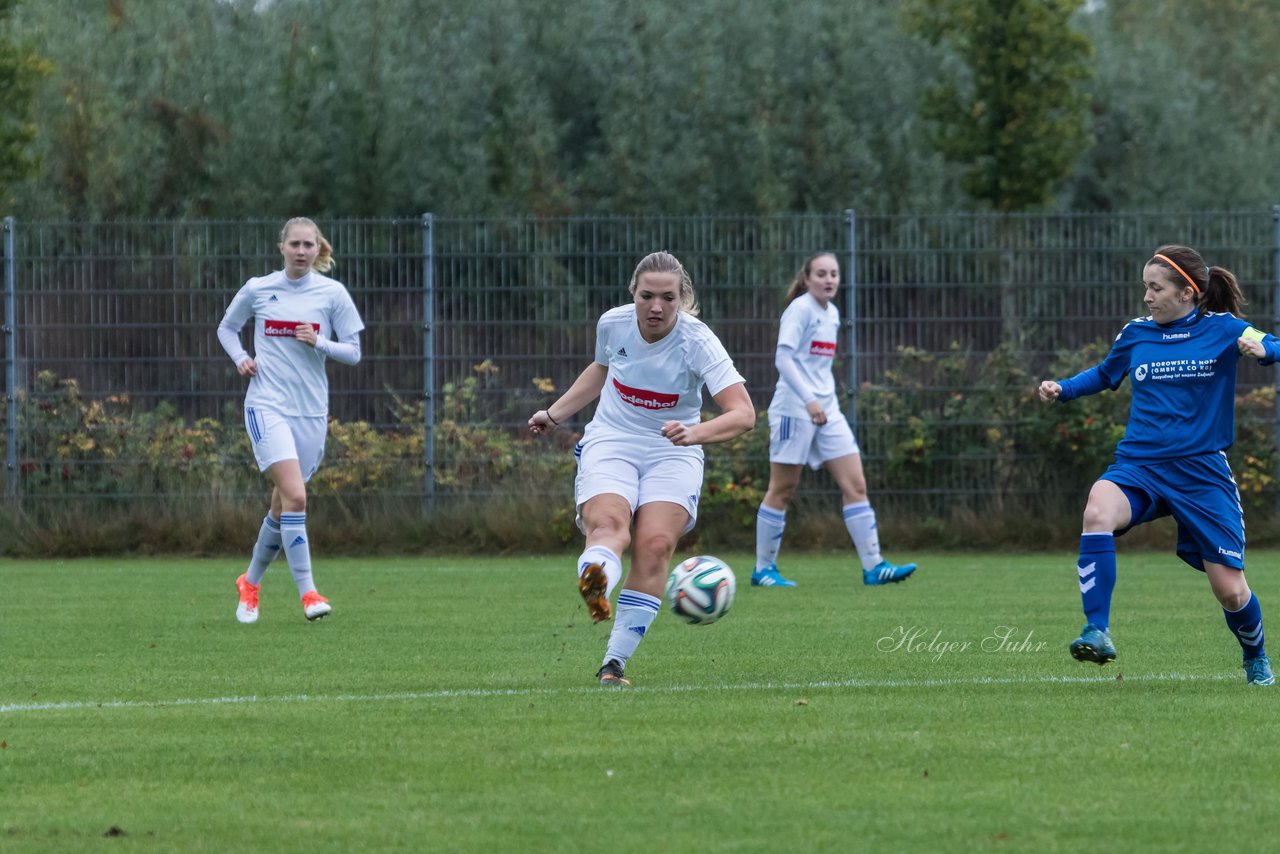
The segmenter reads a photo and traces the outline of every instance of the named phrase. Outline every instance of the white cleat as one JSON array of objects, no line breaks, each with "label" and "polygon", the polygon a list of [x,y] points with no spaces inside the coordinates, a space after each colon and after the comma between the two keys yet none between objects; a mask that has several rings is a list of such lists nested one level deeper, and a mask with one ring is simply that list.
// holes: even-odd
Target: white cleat
[{"label": "white cleat", "polygon": [[236,612],[237,620],[243,624],[252,624],[258,620],[259,612],[258,608],[260,585],[252,585],[247,580],[247,575],[242,575],[236,581],[236,585],[239,595],[239,600]]},{"label": "white cleat", "polygon": [[329,615],[332,611],[332,607],[327,600],[316,591],[310,591],[302,597],[302,603],[307,621],[314,621]]}]

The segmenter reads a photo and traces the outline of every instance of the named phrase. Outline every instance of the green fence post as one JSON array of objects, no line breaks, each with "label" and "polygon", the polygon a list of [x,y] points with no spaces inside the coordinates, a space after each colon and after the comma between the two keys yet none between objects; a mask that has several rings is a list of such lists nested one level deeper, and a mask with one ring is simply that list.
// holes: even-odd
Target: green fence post
[{"label": "green fence post", "polygon": [[844,301],[843,322],[846,332],[846,351],[848,355],[848,399],[846,416],[855,436],[857,436],[858,346],[856,322],[857,258],[856,235],[856,212],[852,209],[845,209],[844,214],[846,233],[846,257],[844,263]]},{"label": "green fence post", "polygon": [[422,323],[423,341],[424,458],[423,509],[427,514],[435,510],[435,487],[434,464],[435,460],[434,435],[435,391],[434,374],[435,370],[434,347],[434,251],[433,214],[425,212],[422,216],[423,286],[423,319]]},{"label": "green fence post", "polygon": [[[1280,334],[1280,205],[1274,205],[1272,209],[1273,229],[1273,315],[1270,332],[1274,334]],[[1276,398],[1274,406],[1273,429],[1273,440],[1276,444],[1277,450],[1280,451],[1280,375],[1273,371],[1274,383],[1276,390]],[[1280,490],[1276,492],[1275,504],[1276,510],[1280,513]],[[1280,483],[1280,459],[1278,459],[1276,474],[1278,483]]]},{"label": "green fence post", "polygon": [[18,423],[18,396],[16,330],[17,326],[16,311],[15,231],[17,225],[12,216],[3,219],[4,243],[4,290],[4,324],[2,329],[5,336],[6,370],[5,375],[6,425],[6,468],[7,474],[5,496],[7,500],[16,500],[18,495],[17,443]]}]

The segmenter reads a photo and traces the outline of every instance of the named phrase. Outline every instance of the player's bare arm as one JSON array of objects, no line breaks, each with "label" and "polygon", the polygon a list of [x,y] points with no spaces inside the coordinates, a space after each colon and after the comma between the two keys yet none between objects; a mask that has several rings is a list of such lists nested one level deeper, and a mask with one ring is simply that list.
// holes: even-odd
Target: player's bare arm
[{"label": "player's bare arm", "polygon": [[535,412],[528,421],[529,428],[535,435],[550,430],[569,419],[589,403],[597,398],[603,389],[608,370],[608,366],[593,362],[579,376],[565,393],[555,402],[545,409]]},{"label": "player's bare arm", "polygon": [[755,423],[755,410],[743,383],[737,383],[727,387],[712,397],[722,413],[713,418],[690,427],[678,421],[667,421],[660,432],[676,446],[689,446],[729,441],[752,429]]}]

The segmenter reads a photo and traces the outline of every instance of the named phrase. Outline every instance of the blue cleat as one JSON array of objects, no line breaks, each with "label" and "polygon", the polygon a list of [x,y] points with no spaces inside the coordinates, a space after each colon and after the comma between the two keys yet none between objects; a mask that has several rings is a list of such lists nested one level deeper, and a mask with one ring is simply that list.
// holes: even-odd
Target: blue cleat
[{"label": "blue cleat", "polygon": [[865,585],[880,585],[900,582],[913,574],[917,567],[915,563],[906,564],[899,566],[893,564],[883,559],[877,566],[869,570],[863,570],[863,580]]},{"label": "blue cleat", "polygon": [[1107,631],[1098,628],[1090,624],[1086,624],[1082,630],[1081,636],[1072,641],[1069,648],[1071,654],[1076,660],[1094,662],[1102,666],[1116,658],[1116,650]]},{"label": "blue cleat", "polygon": [[775,563],[765,567],[754,570],[751,576],[751,586],[776,587],[796,587],[797,583],[782,576]]},{"label": "blue cleat", "polygon": [[1266,654],[1262,654],[1256,657],[1244,660],[1243,665],[1247,679],[1247,683],[1251,685],[1267,686],[1275,684],[1275,678],[1272,671],[1269,660]]}]

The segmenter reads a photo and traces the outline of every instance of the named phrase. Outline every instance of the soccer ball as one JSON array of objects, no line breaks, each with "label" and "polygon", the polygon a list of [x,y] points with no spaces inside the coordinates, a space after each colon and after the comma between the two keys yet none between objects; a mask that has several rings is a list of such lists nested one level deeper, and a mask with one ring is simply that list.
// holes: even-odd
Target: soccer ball
[{"label": "soccer ball", "polygon": [[736,577],[728,564],[712,556],[702,555],[689,558],[678,565],[671,571],[666,588],[666,600],[671,611],[687,622],[697,625],[713,623],[730,610],[736,593]]}]

